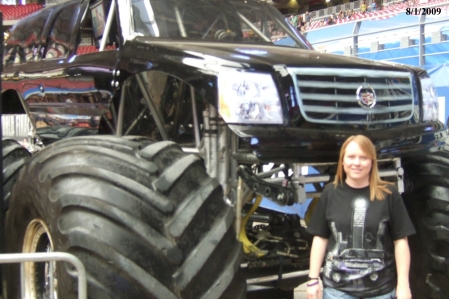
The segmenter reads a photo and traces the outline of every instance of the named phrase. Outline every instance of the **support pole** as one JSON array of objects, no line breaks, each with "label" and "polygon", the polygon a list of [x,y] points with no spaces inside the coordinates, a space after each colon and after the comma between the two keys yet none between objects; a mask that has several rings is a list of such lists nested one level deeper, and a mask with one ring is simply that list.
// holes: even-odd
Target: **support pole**
[{"label": "support pole", "polygon": [[425,56],[424,58],[425,52],[425,46],[424,48],[425,40],[425,25],[424,23],[426,19],[426,15],[425,14],[421,14],[419,20],[419,66],[424,66],[425,64]]},{"label": "support pole", "polygon": [[[6,247],[5,244],[5,212],[4,203],[3,180],[3,176],[0,176],[0,183],[2,187],[2,192],[0,192],[0,254],[5,252]],[[1,11],[0,14],[0,54],[1,62],[3,62],[3,46],[4,42],[3,40],[4,36],[3,31],[3,16]],[[0,289],[1,291],[5,285],[3,280],[4,276],[4,267],[5,266],[1,265],[0,274],[0,280],[1,284]],[[0,162],[0,168],[2,174],[3,172],[3,153]],[[0,91],[1,89],[1,76],[3,65],[3,63],[0,63]],[[2,126],[0,121],[0,137],[3,138],[2,133]],[[1,110],[2,105],[0,105],[0,119],[2,115],[2,108]],[[0,143],[0,151],[2,154],[2,143]],[[1,102],[1,94],[0,92],[0,104]]]},{"label": "support pole", "polygon": [[111,27],[113,18],[115,13],[115,7],[116,9],[115,2],[116,1],[112,1],[111,4],[107,19],[106,25],[105,26],[105,30],[102,37],[101,42],[99,49],[99,51],[103,51],[105,48],[107,42]]},{"label": "support pole", "polygon": [[361,21],[357,21],[359,22],[354,23],[354,26],[352,34],[352,55],[356,57],[358,56],[358,36],[360,29],[361,25]]}]

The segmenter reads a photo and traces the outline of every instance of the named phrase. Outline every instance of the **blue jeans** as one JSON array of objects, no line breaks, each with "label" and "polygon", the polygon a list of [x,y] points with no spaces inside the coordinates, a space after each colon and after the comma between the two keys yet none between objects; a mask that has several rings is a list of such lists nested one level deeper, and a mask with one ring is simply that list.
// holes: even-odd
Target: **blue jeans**
[{"label": "blue jeans", "polygon": [[389,293],[383,295],[371,297],[356,297],[345,293],[336,289],[332,288],[326,287],[323,292],[323,299],[392,299],[396,298],[396,295],[395,290]]}]

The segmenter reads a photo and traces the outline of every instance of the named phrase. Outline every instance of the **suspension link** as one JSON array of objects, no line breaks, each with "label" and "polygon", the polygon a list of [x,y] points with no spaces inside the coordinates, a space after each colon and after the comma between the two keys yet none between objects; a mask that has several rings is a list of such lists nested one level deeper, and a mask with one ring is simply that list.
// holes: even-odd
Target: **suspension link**
[{"label": "suspension link", "polygon": [[289,187],[285,187],[267,182],[260,178],[251,171],[251,169],[245,166],[239,166],[237,172],[239,176],[243,179],[247,186],[255,192],[267,198],[268,198],[281,205],[293,205],[295,201],[294,191]]}]

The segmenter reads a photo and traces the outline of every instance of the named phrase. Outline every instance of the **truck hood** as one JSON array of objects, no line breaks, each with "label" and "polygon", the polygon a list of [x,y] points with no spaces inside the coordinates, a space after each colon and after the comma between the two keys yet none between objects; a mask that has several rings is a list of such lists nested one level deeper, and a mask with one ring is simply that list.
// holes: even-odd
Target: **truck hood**
[{"label": "truck hood", "polygon": [[123,49],[123,53],[127,53],[132,57],[153,61],[176,60],[177,63],[189,65],[210,73],[217,73],[223,69],[246,69],[254,71],[273,71],[273,66],[284,65],[287,67],[313,67],[350,68],[360,68],[378,70],[397,70],[410,71],[410,69],[404,66],[381,63],[381,62],[331,54],[322,53],[312,50],[307,50],[295,48],[270,45],[202,42],[181,40],[177,41],[158,39],[143,37],[137,37],[133,40],[126,43]]}]

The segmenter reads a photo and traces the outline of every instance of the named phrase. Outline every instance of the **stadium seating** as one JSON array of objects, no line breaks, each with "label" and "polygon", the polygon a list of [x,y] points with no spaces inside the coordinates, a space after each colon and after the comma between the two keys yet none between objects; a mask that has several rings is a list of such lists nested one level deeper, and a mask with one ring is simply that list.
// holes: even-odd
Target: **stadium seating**
[{"label": "stadium seating", "polygon": [[[350,18],[338,19],[334,20],[336,24],[340,24],[356,20],[364,19],[379,20],[388,18],[404,12],[408,8],[412,8],[426,7],[430,5],[438,4],[443,3],[449,3],[449,0],[430,0],[424,3],[424,1],[415,3],[411,0],[409,1],[396,3],[388,6],[384,6],[383,10],[379,10],[372,12],[367,12],[365,13],[357,12]],[[322,27],[320,24],[320,20],[315,20],[306,28],[306,31]],[[445,10],[449,7],[445,6],[441,8]],[[328,24],[324,26],[329,26]]]},{"label": "stadium seating", "polygon": [[[98,52],[98,49],[93,45],[81,45],[77,48],[76,55],[81,55],[96,52]],[[107,46],[106,45],[105,50],[114,50],[117,48],[113,45],[111,46]]]},{"label": "stadium seating", "polygon": [[19,5],[0,5],[0,10],[3,14],[3,20],[17,20],[21,19],[26,16],[39,10],[43,8],[43,6],[38,4],[35,4],[31,3],[33,4]]}]

